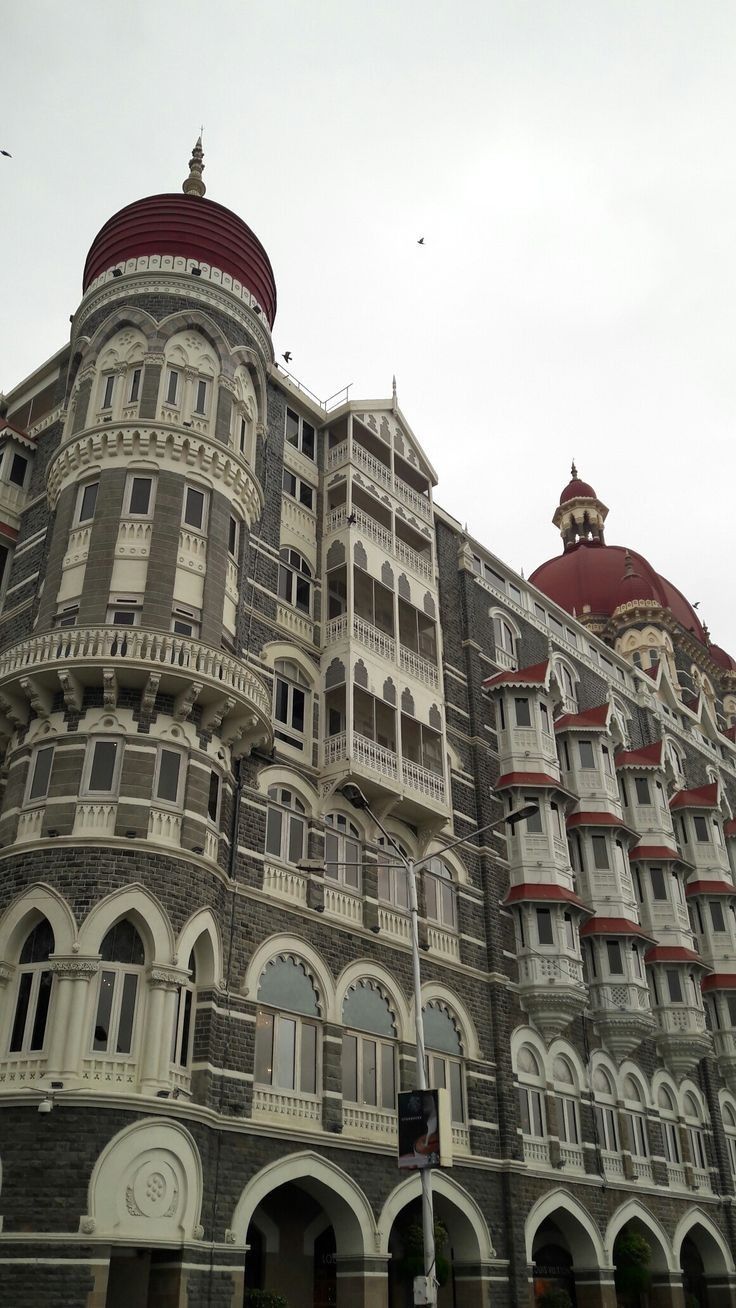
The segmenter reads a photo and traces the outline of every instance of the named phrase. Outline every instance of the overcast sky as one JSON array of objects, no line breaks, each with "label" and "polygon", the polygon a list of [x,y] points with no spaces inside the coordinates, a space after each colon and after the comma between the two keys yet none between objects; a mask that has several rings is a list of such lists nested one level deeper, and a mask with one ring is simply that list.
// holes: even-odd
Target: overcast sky
[{"label": "overcast sky", "polygon": [[245,217],[271,254],[279,292],[274,347],[293,351],[292,372],[322,398],[352,381],[352,398],[389,395],[394,372],[401,406],[439,475],[438,501],[496,553],[526,574],[560,548],[550,520],[572,458],[610,508],[606,539],[638,549],[694,601],[716,640],[736,654],[736,607],[733,602],[736,387],[736,7],[731,0],[281,0],[127,0],[126,4],[26,0],[4,8],[1,146],[14,155],[0,160],[0,231],[3,260],[0,389],[8,390],[62,344],[79,297],[84,256],[97,230],[116,209],[144,195],[179,188],[200,123],[204,123],[207,194]]}]

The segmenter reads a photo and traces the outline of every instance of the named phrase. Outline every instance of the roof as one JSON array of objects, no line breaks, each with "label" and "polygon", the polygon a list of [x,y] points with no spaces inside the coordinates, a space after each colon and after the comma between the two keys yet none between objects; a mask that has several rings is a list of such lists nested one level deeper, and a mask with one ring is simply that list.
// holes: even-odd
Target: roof
[{"label": "roof", "polygon": [[674,795],[670,802],[670,809],[695,808],[713,808],[718,806],[718,782],[713,782],[705,786],[691,790],[683,789]]},{"label": "roof", "polygon": [[629,861],[676,861],[681,863],[685,862],[678,850],[662,845],[648,845],[640,844],[629,852]]},{"label": "roof", "polygon": [[567,828],[573,828],[583,826],[593,826],[628,830],[633,836],[638,834],[627,827],[623,820],[610,812],[595,810],[584,811],[570,813],[566,820]]},{"label": "roof", "polygon": [[736,974],[732,973],[715,973],[704,978],[701,984],[701,988],[703,992],[725,989],[736,989]]},{"label": "roof", "polygon": [[685,893],[687,897],[704,894],[709,895],[736,896],[736,887],[731,883],[725,881],[712,879],[705,879],[692,882],[688,882],[685,887]]},{"label": "roof", "polygon": [[628,768],[637,769],[661,769],[663,762],[663,754],[664,742],[660,740],[650,745],[636,751],[619,751],[615,756],[615,766],[620,769]]},{"label": "roof", "polygon": [[560,496],[559,504],[561,505],[575,498],[582,498],[597,499],[596,493],[592,486],[575,475],[564,488]]},{"label": "roof", "polygon": [[583,925],[580,931],[580,937],[594,935],[618,935],[639,937],[645,940],[654,941],[653,937],[649,936],[639,924],[627,918],[603,917],[597,915]]},{"label": "roof", "polygon": [[192,259],[218,269],[240,282],[256,298],[272,326],[276,312],[277,296],[273,271],[266,251],[250,228],[232,211],[213,201],[199,196],[180,193],[169,193],[146,197],[126,206],[111,217],[94,238],[87,257],[83,277],[83,291],[99,276],[110,269],[142,256],[165,255]]},{"label": "roof", "polygon": [[728,838],[736,838],[736,819],[731,819],[724,823],[724,835]]},{"label": "roof", "polygon": [[656,945],[645,953],[645,963],[688,962],[693,963],[705,969],[710,970],[698,954],[691,950],[682,946],[668,946]]},{"label": "roof", "polygon": [[719,646],[715,644],[710,644],[709,649],[710,656],[718,665],[728,671],[736,671],[736,660]]},{"label": "roof", "polygon": [[508,788],[514,786],[522,786],[552,788],[568,793],[558,780],[549,774],[536,772],[510,772],[501,776],[495,784],[495,790]]},{"label": "roof", "polygon": [[606,730],[610,713],[610,706],[607,702],[601,705],[576,714],[564,714],[555,721],[555,731],[589,730],[593,729]]},{"label": "roof", "polygon": [[563,887],[554,884],[542,883],[523,883],[510,888],[503,902],[507,904],[522,902],[542,902],[547,901],[569,903],[581,909],[590,914],[593,910],[588,907],[575,893]]},{"label": "roof", "polygon": [[5,418],[0,418],[0,438],[10,436],[18,441],[24,446],[32,450],[36,449],[36,438],[29,436],[27,432],[16,426]]},{"label": "roof", "polygon": [[523,687],[529,686],[546,685],[549,667],[549,659],[523,669],[506,671],[495,674],[483,681],[483,688],[490,689],[502,685],[509,685]]}]

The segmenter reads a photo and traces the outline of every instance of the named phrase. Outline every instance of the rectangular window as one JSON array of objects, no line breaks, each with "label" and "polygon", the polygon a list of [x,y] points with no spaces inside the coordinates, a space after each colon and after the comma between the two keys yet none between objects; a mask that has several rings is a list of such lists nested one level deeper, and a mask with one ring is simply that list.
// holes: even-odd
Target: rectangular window
[{"label": "rectangular window", "polygon": [[92,482],[82,487],[80,492],[77,517],[78,524],[82,524],[86,522],[91,521],[94,517],[99,484],[98,482]]},{"label": "rectangular window", "polygon": [[174,633],[189,637],[198,638],[200,629],[199,618],[199,611],[182,606],[176,606],[173,610],[171,629]]},{"label": "rectangular window", "polygon": [[55,617],[55,626],[60,627],[67,627],[76,625],[78,614],[78,604],[65,606]]},{"label": "rectangular window", "polygon": [[667,969],[667,979],[670,1001],[674,1003],[680,1003],[684,1002],[684,998],[680,973],[675,969]]},{"label": "rectangular window", "polygon": [[706,843],[709,839],[709,833],[707,820],[703,816],[695,815],[693,821],[696,839],[700,843]]},{"label": "rectangular window", "polygon": [[31,803],[45,799],[48,793],[54,750],[54,745],[46,745],[38,748],[32,758],[29,770],[29,781],[26,802]]},{"label": "rectangular window", "polygon": [[566,947],[572,952],[575,948],[575,935],[572,917],[569,913],[565,913],[563,919],[565,943]]},{"label": "rectangular window", "polygon": [[176,405],[177,403],[179,380],[180,373],[175,370],[169,370],[166,397],[166,402],[171,405]]},{"label": "rectangular window", "polygon": [[27,459],[17,453],[13,453],[8,476],[9,482],[22,488],[24,486],[28,464]]},{"label": "rectangular window", "polygon": [[551,910],[547,908],[538,908],[536,912],[538,941],[540,945],[552,945],[554,941]]},{"label": "rectangular window", "polygon": [[550,734],[549,712],[546,704],[540,702],[539,707],[543,733]]},{"label": "rectangular window", "polygon": [[637,802],[641,805],[650,805],[651,802],[648,779],[644,777],[635,777],[635,784]]},{"label": "rectangular window", "polygon": [[283,488],[286,494],[310,510],[314,509],[314,488],[285,468],[283,475]]},{"label": "rectangular window", "polygon": [[183,756],[180,750],[162,747],[158,755],[156,776],[154,783],[154,797],[164,803],[175,805],[180,804],[180,792],[183,779]]},{"label": "rectangular window", "polygon": [[122,741],[107,739],[95,739],[88,749],[85,772],[85,782],[83,786],[83,794],[113,794],[117,789],[119,770],[123,749]]},{"label": "rectangular window", "polygon": [[213,824],[217,825],[219,820],[220,798],[221,787],[219,774],[213,769],[210,774],[210,778],[208,796],[208,818]]},{"label": "rectangular window", "polygon": [[114,374],[110,374],[105,379],[102,409],[108,409],[112,406],[115,380]]},{"label": "rectangular window", "polygon": [[518,727],[527,727],[531,726],[531,720],[530,707],[528,698],[515,698],[515,703],[516,723]]},{"label": "rectangular window", "polygon": [[194,413],[200,415],[206,415],[207,393],[207,382],[202,379],[198,379],[196,385],[196,396],[194,408]]},{"label": "rectangular window", "polygon": [[722,905],[719,901],[713,899],[710,903],[711,918],[714,932],[722,933],[726,931],[725,920]]},{"label": "rectangular window", "polygon": [[207,499],[206,492],[192,486],[187,486],[185,490],[183,514],[183,520],[184,524],[200,531],[205,531]]},{"label": "rectangular window", "polygon": [[238,520],[230,515],[229,521],[228,542],[228,549],[231,556],[237,559],[238,554],[239,526]]},{"label": "rectangular window", "polygon": [[135,368],[132,373],[129,397],[129,404],[138,401],[140,393],[140,387],[142,372],[142,368]]},{"label": "rectangular window", "polygon": [[128,516],[148,516],[152,509],[152,501],[153,481],[152,477],[136,476],[131,476],[126,489],[126,503],[124,511]]},{"label": "rectangular window", "polygon": [[681,1164],[682,1160],[678,1127],[674,1122],[662,1120],[662,1131],[665,1156],[666,1162],[677,1165]]},{"label": "rectangular window", "polygon": [[591,769],[595,768],[595,758],[593,746],[591,741],[582,739],[578,743],[581,769]]},{"label": "rectangular window", "polygon": [[[526,834],[543,834],[542,811],[538,806],[535,812],[528,817],[525,822]],[[530,796],[524,796],[524,805],[532,804],[537,805],[538,801],[538,797]]]},{"label": "rectangular window", "polygon": [[558,1103],[560,1111],[558,1117],[561,1142],[572,1144],[580,1144],[580,1135],[577,1106],[575,1100],[568,1096],[560,1096]]},{"label": "rectangular window", "polygon": [[666,884],[663,869],[660,867],[654,866],[650,868],[650,875],[652,887],[652,893],[654,900],[663,901],[667,899]]},{"label": "rectangular window", "polygon": [[601,1147],[609,1151],[618,1151],[619,1147],[617,1124],[614,1108],[594,1105],[594,1113]]},{"label": "rectangular window", "polygon": [[118,626],[135,626],[140,622],[141,608],[141,602],[136,596],[126,600],[118,596],[110,605],[107,611],[107,623]]},{"label": "rectangular window", "polygon": [[623,975],[624,971],[621,947],[619,940],[609,940],[606,942],[607,948],[608,962],[609,972],[613,975]]},{"label": "rectangular window", "polygon": [[607,840],[603,835],[592,835],[592,844],[594,863],[595,868],[600,869],[608,869],[610,865],[609,860]]},{"label": "rectangular window", "polygon": [[315,456],[315,429],[311,424],[287,407],[286,416],[286,439],[287,443],[298,449],[308,458],[314,460]]}]

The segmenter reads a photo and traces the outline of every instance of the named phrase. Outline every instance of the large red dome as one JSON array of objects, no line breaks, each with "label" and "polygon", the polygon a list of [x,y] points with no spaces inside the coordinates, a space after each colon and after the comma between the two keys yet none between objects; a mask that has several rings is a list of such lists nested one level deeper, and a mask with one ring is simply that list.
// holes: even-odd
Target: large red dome
[{"label": "large red dome", "polygon": [[531,583],[567,611],[578,616],[610,617],[618,606],[634,599],[652,600],[671,611],[676,620],[699,640],[705,642],[705,634],[693,608],[678,589],[655,571],[643,556],[620,546],[608,545],[595,541],[581,541],[563,554],[540,565],[530,576]]},{"label": "large red dome", "polygon": [[220,204],[197,195],[172,193],[147,197],[125,207],[108,220],[96,236],[88,253],[83,278],[84,291],[103,272],[130,259],[148,255],[171,255],[199,261],[219,269],[236,279],[253,294],[272,326],[275,318],[277,299],[274,275],[267,253],[251,229],[234,213]]},{"label": "large red dome", "polygon": [[575,498],[584,498],[597,499],[595,490],[589,485],[575,475],[563,490],[560,496],[559,504],[562,505]]}]

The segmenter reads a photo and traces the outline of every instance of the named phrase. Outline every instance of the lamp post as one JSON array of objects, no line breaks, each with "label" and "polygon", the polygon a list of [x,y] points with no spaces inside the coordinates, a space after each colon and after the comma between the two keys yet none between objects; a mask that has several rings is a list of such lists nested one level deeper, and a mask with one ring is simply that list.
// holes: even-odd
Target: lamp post
[{"label": "lamp post", "polygon": [[[428,856],[416,861],[404,855],[399,845],[376,816],[359,786],[353,783],[346,783],[338,791],[355,809],[366,811],[392,848],[407,872],[411,925],[412,964],[415,1014],[415,1033],[417,1089],[426,1090],[427,1084],[418,923],[417,873],[434,855]],[[424,1286],[420,1297],[415,1293],[415,1303],[434,1305],[437,1301],[436,1289],[434,1223],[431,1168],[425,1166],[420,1171],[421,1179],[424,1258]],[[512,827],[536,813],[539,805],[531,803],[469,834],[474,837],[506,823]],[[468,841],[469,837],[462,837],[443,847],[444,852]]]}]

